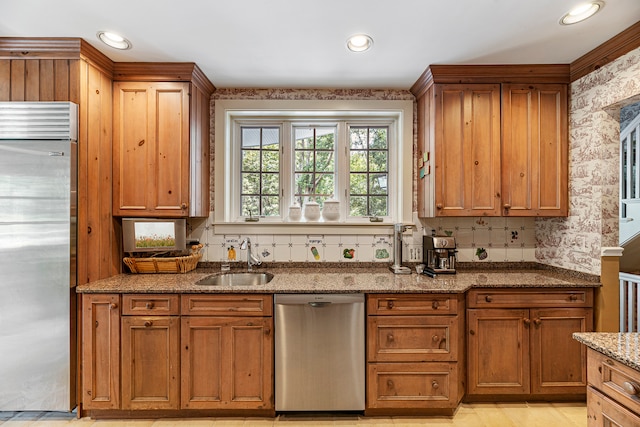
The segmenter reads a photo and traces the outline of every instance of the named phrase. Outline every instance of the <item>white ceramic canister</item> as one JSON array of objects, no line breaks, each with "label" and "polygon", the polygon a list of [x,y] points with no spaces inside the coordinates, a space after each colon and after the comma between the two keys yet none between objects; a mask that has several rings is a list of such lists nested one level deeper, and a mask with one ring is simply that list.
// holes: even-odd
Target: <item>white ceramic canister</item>
[{"label": "white ceramic canister", "polygon": [[320,217],[320,208],[318,203],[314,201],[310,201],[305,203],[304,208],[304,213],[303,211],[304,218],[308,221],[317,221]]},{"label": "white ceramic canister", "polygon": [[290,221],[298,221],[302,218],[301,217],[302,214],[300,205],[297,203],[293,203],[289,208],[288,217]]},{"label": "white ceramic canister", "polygon": [[340,202],[335,199],[327,199],[324,204],[322,211],[322,216],[325,221],[337,221],[340,217]]}]

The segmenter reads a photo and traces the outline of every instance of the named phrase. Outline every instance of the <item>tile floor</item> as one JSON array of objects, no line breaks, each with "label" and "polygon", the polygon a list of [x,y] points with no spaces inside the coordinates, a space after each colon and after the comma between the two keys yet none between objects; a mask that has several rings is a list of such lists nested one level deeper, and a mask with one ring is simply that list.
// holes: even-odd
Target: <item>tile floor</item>
[{"label": "tile floor", "polygon": [[587,427],[587,412],[585,403],[477,403],[475,404],[461,404],[454,417],[379,417],[371,418],[354,415],[334,416],[311,416],[281,415],[275,418],[210,418],[188,419],[130,420],[93,420],[88,418],[76,419],[74,414],[47,412],[0,412],[0,427],[169,427],[173,426],[186,427],[220,427],[307,426],[375,426],[379,427],[390,426],[422,426],[426,425],[439,426],[474,427]]}]

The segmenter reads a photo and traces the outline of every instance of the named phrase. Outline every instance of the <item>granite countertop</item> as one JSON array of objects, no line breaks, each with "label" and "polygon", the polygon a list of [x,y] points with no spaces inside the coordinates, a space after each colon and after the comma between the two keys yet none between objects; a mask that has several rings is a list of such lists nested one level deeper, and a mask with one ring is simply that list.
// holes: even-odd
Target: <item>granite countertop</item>
[{"label": "granite countertop", "polygon": [[576,340],[595,350],[636,370],[640,370],[640,333],[624,333],[586,332],[584,333],[574,333],[573,336]]},{"label": "granite countertop", "polygon": [[253,271],[274,273],[274,279],[266,285],[252,286],[204,286],[195,284],[200,280],[213,274],[220,274],[220,269],[202,268],[183,274],[120,274],[112,277],[81,285],[76,288],[78,293],[463,293],[472,287],[491,288],[517,287],[526,288],[561,287],[600,287],[599,281],[578,278],[545,270],[496,270],[460,271],[456,274],[441,274],[434,278],[413,272],[409,275],[394,275],[387,267],[365,268],[325,268],[317,267],[295,268],[272,268],[261,266]]}]

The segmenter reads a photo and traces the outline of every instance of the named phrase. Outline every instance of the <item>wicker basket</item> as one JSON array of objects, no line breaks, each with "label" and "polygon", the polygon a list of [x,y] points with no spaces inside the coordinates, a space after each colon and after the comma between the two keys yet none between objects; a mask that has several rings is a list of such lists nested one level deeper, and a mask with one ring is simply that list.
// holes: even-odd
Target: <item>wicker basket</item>
[{"label": "wicker basket", "polygon": [[126,257],[122,260],[129,268],[132,273],[185,273],[194,270],[202,256],[201,250],[202,244],[192,246],[190,255],[177,257],[168,257],[164,258],[160,257],[142,258],[130,257]]}]

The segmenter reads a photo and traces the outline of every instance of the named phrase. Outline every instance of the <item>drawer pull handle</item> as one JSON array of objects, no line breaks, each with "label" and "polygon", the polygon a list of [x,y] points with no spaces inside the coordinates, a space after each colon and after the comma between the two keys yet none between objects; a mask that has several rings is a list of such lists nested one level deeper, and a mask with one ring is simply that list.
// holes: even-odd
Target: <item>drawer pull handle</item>
[{"label": "drawer pull handle", "polygon": [[153,324],[153,322],[151,321],[145,321],[144,324],[145,327],[151,327]]},{"label": "drawer pull handle", "polygon": [[387,341],[390,342],[394,342],[394,338],[393,334],[388,334],[387,337]]},{"label": "drawer pull handle", "polygon": [[610,366],[615,366],[615,364],[612,360],[608,359],[607,359],[603,362],[606,364]]},{"label": "drawer pull handle", "polygon": [[433,335],[432,340],[434,342],[439,342],[440,340],[439,336],[437,335]]},{"label": "drawer pull handle", "polygon": [[634,382],[629,381],[625,381],[622,386],[625,392],[633,396],[638,395],[640,392],[640,385]]},{"label": "drawer pull handle", "polygon": [[111,309],[115,309],[119,306],[115,303],[111,303],[110,306]]},{"label": "drawer pull handle", "polygon": [[153,309],[154,307],[154,303],[152,302],[147,302],[146,305],[146,309]]},{"label": "drawer pull handle", "polygon": [[432,304],[432,308],[435,310],[437,310],[439,306],[439,302],[437,301],[433,301]]},{"label": "drawer pull handle", "polygon": [[388,309],[392,309],[394,306],[394,302],[390,300],[390,301],[387,302],[387,307]]},{"label": "drawer pull handle", "polygon": [[392,388],[394,387],[394,384],[392,380],[388,380],[387,383],[387,387],[391,389]]},{"label": "drawer pull handle", "polygon": [[438,389],[439,387],[439,383],[435,380],[432,381],[432,386],[434,389]]},{"label": "drawer pull handle", "polygon": [[578,299],[578,295],[572,294],[569,296],[569,300],[572,301],[577,301]]},{"label": "drawer pull handle", "polygon": [[493,297],[491,295],[487,295],[486,297],[485,295],[485,301],[487,302],[491,302],[493,301]]}]

